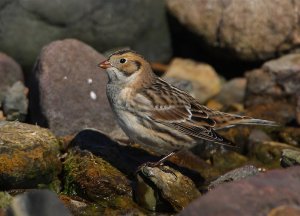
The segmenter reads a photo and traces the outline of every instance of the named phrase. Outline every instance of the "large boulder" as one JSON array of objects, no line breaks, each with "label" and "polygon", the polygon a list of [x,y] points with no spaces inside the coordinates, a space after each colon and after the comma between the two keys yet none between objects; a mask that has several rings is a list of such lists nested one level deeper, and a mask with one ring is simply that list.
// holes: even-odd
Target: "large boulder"
[{"label": "large boulder", "polygon": [[106,96],[106,87],[107,79],[106,72],[98,67],[97,64],[106,58],[89,46],[77,40],[70,39],[60,41],[56,41],[43,48],[41,53],[32,72],[30,80],[30,110],[31,122],[45,127],[49,127],[56,135],[74,134],[84,128],[93,128],[100,129],[108,133],[113,131],[117,127]]},{"label": "large boulder", "polygon": [[300,197],[299,198],[300,189],[299,185],[300,177],[300,168],[298,165],[297,167],[289,168],[285,170],[274,170],[238,181],[230,183],[223,184],[217,187],[213,190],[205,195],[200,197],[182,211],[179,215],[187,215],[191,216],[196,215],[216,216],[221,215],[274,215],[270,213],[276,208],[283,205],[299,207]]},{"label": "large boulder", "polygon": [[264,0],[266,1],[256,0],[249,1],[231,0],[227,1],[221,0],[189,0],[185,1],[179,0],[167,0],[167,6],[171,13],[184,25],[199,36],[210,48],[216,48],[214,50],[219,52],[223,57],[233,57],[248,61],[252,61],[263,60],[297,49],[299,42],[299,26],[298,21],[299,11],[296,9],[300,6],[300,1]]},{"label": "large boulder", "polygon": [[90,44],[98,50],[102,52],[111,48],[128,46],[144,55],[151,60],[167,60],[171,54],[170,41],[164,7],[164,2],[159,0],[154,1],[152,0],[139,1],[139,0],[124,1],[112,0],[114,1],[97,0],[75,1],[77,0],[59,1],[35,0],[14,0],[10,1],[1,1],[0,6],[0,18],[1,22],[0,31],[0,49],[6,52],[19,61],[22,65],[31,67],[41,48],[52,41],[57,39],[74,37]]}]

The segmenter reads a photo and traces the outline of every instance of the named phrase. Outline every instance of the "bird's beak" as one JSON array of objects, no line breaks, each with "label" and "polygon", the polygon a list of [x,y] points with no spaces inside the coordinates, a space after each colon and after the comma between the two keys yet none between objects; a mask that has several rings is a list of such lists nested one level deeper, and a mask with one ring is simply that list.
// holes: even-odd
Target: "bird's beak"
[{"label": "bird's beak", "polygon": [[103,69],[106,69],[112,67],[112,66],[108,60],[106,60],[102,62],[97,65]]}]

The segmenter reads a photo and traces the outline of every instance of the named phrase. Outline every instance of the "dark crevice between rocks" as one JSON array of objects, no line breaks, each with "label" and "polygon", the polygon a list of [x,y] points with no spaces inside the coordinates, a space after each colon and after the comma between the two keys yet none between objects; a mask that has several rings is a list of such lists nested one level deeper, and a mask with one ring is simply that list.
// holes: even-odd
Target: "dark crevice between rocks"
[{"label": "dark crevice between rocks", "polygon": [[[237,54],[232,50],[227,49],[223,48],[212,47],[207,44],[204,39],[184,26],[172,15],[168,11],[167,17],[170,29],[171,40],[173,52],[173,57],[190,58],[199,61],[208,63],[216,69],[218,73],[228,79],[240,76],[243,76],[244,72],[250,70],[260,67],[265,61],[260,61],[248,62],[239,60]],[[219,37],[219,43],[221,40]]]},{"label": "dark crevice between rocks", "polygon": [[[49,128],[49,125],[46,119],[46,118],[42,112],[40,107],[41,101],[40,103],[41,97],[38,90],[39,86],[37,75],[38,76],[40,75],[34,72],[39,71],[41,71],[34,68],[38,67],[42,67],[41,66],[39,59],[38,59],[35,64],[33,69],[29,75],[27,80],[24,82],[26,82],[26,86],[30,86],[31,88],[30,92],[29,93],[29,108],[27,117],[26,121],[27,123],[36,124],[40,126],[45,128]],[[32,119],[32,113],[35,113],[36,118]],[[35,104],[39,104],[36,107]]]}]

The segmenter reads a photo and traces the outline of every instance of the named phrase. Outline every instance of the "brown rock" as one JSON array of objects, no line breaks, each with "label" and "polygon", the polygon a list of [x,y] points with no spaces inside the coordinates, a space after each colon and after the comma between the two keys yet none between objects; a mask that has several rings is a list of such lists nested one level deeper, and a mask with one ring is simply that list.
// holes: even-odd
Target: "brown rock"
[{"label": "brown rock", "polygon": [[[286,123],[296,119],[297,99],[300,89],[299,85],[300,81],[300,54],[290,54],[275,60],[267,62],[259,69],[248,72],[246,76],[247,80],[247,85],[245,103],[246,107],[256,110],[258,105],[268,107],[274,120],[278,119],[282,123]],[[265,111],[261,111],[263,112],[268,113]]]},{"label": "brown rock", "polygon": [[299,30],[298,19],[299,11],[294,9],[299,7],[300,2],[296,1],[267,0],[263,1],[258,0],[250,1],[233,0],[229,1],[213,0],[190,0],[186,1],[176,0],[167,0],[167,6],[171,13],[184,25],[193,31],[209,45],[212,51],[213,48],[225,57],[233,56],[240,59],[250,61],[264,60],[275,56],[281,53],[297,49],[299,42]]},{"label": "brown rock", "polygon": [[18,81],[22,81],[24,80],[23,75],[21,68],[17,62],[15,62],[15,60],[3,53],[0,53],[0,78],[1,76],[0,83],[0,103],[1,103],[8,88],[16,82]]},{"label": "brown rock", "polygon": [[49,127],[56,135],[63,135],[75,133],[84,128],[93,128],[100,129],[106,132],[111,132],[117,128],[115,121],[106,96],[106,88],[107,78],[105,72],[96,65],[106,58],[87,45],[77,40],[69,39],[60,41],[56,41],[43,48],[41,53],[31,74],[30,91],[30,110],[31,122],[45,127]]},{"label": "brown rock", "polygon": [[300,215],[300,206],[287,205],[283,205],[278,207],[277,207],[273,209],[269,212],[267,216],[298,216]]},{"label": "brown rock", "polygon": [[59,145],[57,140],[49,130],[41,128],[38,126],[21,123],[15,121],[11,122],[2,121],[0,124],[0,174],[0,190],[6,190],[20,188],[32,188],[44,184],[49,184],[56,179],[61,170],[61,164],[58,157],[59,153]]},{"label": "brown rock", "polygon": [[182,211],[179,215],[187,215],[191,216],[198,215],[212,216],[225,215],[244,215],[246,216],[255,215],[259,216],[266,215],[273,209],[279,206],[284,205],[299,206],[300,199],[299,195],[300,191],[299,183],[300,179],[300,167],[294,167],[283,170],[274,170],[251,177],[247,178],[247,179],[222,185],[202,196],[196,200]]},{"label": "brown rock", "polygon": [[165,77],[170,78],[176,78],[192,82],[193,88],[191,94],[196,98],[202,103],[203,103],[210,98],[216,95],[220,91],[221,87],[221,81],[218,75],[215,71],[210,65],[193,61],[194,60],[187,59],[175,58],[171,63],[166,73]]}]

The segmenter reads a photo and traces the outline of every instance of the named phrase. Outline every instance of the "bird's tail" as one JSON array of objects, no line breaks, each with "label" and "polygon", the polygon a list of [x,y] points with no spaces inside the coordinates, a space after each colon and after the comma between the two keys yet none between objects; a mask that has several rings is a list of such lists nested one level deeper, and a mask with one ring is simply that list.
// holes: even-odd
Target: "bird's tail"
[{"label": "bird's tail", "polygon": [[246,116],[234,115],[236,114],[221,113],[223,114],[221,118],[217,116],[217,121],[219,120],[218,124],[216,126],[217,131],[218,129],[229,128],[238,125],[252,125],[271,126],[280,126],[279,124],[273,121],[260,119],[253,118]]}]

